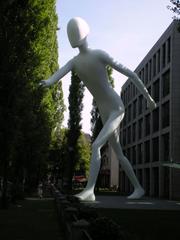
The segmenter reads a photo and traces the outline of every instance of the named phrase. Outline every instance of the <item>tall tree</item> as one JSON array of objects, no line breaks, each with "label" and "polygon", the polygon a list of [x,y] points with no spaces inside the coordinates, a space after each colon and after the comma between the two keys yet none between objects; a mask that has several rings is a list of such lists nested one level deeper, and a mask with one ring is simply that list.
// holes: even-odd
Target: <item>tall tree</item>
[{"label": "tall tree", "polygon": [[72,71],[70,90],[69,97],[69,114],[68,127],[69,129],[67,135],[67,160],[65,166],[64,174],[63,179],[63,183],[64,189],[71,190],[72,188],[72,179],[76,163],[78,160],[78,155],[79,157],[77,144],[81,133],[81,127],[82,129],[81,122],[81,114],[83,107],[83,102],[82,102],[84,94],[84,86],[83,82],[82,82],[74,71]]},{"label": "tall tree", "polygon": [[[36,0],[27,0],[23,1],[17,0],[10,0],[8,1],[1,1],[0,6],[0,71],[1,75],[0,88],[0,142],[1,146],[0,159],[2,159],[0,173],[3,177],[3,199],[7,200],[7,182],[8,178],[16,183],[22,182],[25,177],[29,186],[34,185],[38,178],[42,177],[48,155],[49,146],[51,139],[51,133],[55,125],[57,111],[57,107],[53,100],[56,90],[56,86],[49,91],[39,88],[38,84],[40,80],[48,78],[58,67],[57,40],[56,36],[57,24],[57,16],[55,10],[55,0],[44,1]],[[58,89],[62,91],[60,84]]]},{"label": "tall tree", "polygon": [[78,140],[77,144],[78,156],[78,161],[76,163],[75,167],[75,171],[77,175],[83,175],[87,177],[89,170],[90,159],[91,151],[90,137],[89,135],[82,132],[81,133]]},{"label": "tall tree", "polygon": [[176,15],[173,17],[173,18],[178,21],[177,24],[178,22],[177,27],[178,31],[180,32],[180,1],[178,0],[170,0],[171,5],[169,5],[166,7]]},{"label": "tall tree", "polygon": [[167,6],[168,8],[169,9],[176,14],[177,17],[174,18],[177,19],[178,18],[179,20],[178,16],[180,15],[180,1],[178,0],[170,0],[170,3],[173,5],[169,5]]}]

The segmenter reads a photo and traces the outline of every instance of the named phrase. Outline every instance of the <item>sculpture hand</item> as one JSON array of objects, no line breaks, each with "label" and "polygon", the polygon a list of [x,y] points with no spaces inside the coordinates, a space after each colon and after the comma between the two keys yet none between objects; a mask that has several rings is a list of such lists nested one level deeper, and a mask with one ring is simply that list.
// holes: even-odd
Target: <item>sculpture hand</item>
[{"label": "sculpture hand", "polygon": [[151,111],[154,110],[157,106],[157,105],[153,99],[151,97],[147,103],[148,107]]},{"label": "sculpture hand", "polygon": [[51,84],[49,80],[43,80],[41,81],[40,81],[39,85],[43,87],[49,87]]}]

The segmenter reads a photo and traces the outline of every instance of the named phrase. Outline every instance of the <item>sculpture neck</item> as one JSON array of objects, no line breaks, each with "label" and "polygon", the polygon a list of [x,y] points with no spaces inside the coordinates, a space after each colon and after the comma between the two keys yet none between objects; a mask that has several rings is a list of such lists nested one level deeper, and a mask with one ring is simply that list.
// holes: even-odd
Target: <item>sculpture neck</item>
[{"label": "sculpture neck", "polygon": [[85,40],[82,45],[79,46],[79,52],[82,53],[86,53],[88,50],[88,44],[86,40]]}]

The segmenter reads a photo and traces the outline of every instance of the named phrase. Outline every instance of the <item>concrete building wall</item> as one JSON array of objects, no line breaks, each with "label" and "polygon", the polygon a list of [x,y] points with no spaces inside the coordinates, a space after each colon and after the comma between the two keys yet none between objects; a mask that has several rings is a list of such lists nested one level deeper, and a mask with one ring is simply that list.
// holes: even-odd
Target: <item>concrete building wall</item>
[{"label": "concrete building wall", "polygon": [[[173,162],[178,163],[180,163],[180,111],[180,33],[179,33],[176,28],[173,33],[173,46],[172,44],[173,49],[172,72],[172,80],[173,78],[172,85],[172,105],[171,103],[172,111],[172,147],[171,145],[172,151],[172,158]],[[171,171],[172,183],[171,192],[172,198],[178,198],[179,196],[180,182],[179,177],[180,173],[180,169],[172,169]]]},{"label": "concrete building wall", "polygon": [[[163,163],[172,161],[176,162],[180,162],[180,149],[179,147],[180,137],[180,69],[179,65],[180,59],[180,33],[177,31],[176,22],[173,22],[164,33],[138,66],[135,71],[140,77],[146,86],[148,90],[157,103],[157,108],[151,112],[147,107],[146,101],[141,94],[135,87],[129,78],[123,87],[121,95],[124,103],[126,113],[120,129],[120,137],[124,152],[130,161],[139,180],[145,189],[148,196],[172,198],[180,198],[180,171],[178,175],[178,170],[162,166]],[[121,191],[128,193],[132,191],[132,187],[120,167],[120,178],[119,182]]]}]

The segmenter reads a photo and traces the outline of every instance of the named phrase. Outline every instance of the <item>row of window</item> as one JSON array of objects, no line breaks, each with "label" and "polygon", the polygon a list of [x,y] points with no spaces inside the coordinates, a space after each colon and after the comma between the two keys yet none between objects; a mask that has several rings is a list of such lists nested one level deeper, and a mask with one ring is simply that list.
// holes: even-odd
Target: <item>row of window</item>
[{"label": "row of window", "polygon": [[159,121],[160,119],[160,115],[159,108],[156,108],[152,113],[148,113],[148,114],[143,117],[145,118],[140,118],[139,120],[134,122],[126,128],[125,127],[121,133],[120,137],[122,145],[130,144],[147,136],[160,130],[161,129],[168,127],[170,124],[170,106],[169,101],[168,101],[163,104],[162,103],[161,112],[161,122]]},{"label": "row of window", "polygon": [[[170,61],[171,59],[171,38],[168,38],[167,40],[162,46],[153,56],[149,61],[150,62],[146,63],[138,73],[138,75],[140,78],[145,84],[146,85],[154,78],[160,73],[160,71],[164,69]],[[122,96],[123,99],[125,104],[126,104],[133,98],[137,95],[137,88],[132,83],[128,83],[130,84],[124,89]]]},{"label": "row of window", "polygon": [[[129,160],[132,164],[133,165],[152,162],[157,162],[160,160],[163,162],[168,162],[169,160],[169,133],[168,133],[161,135],[161,147],[159,142],[160,138],[159,136],[152,139],[139,144],[133,146],[125,150],[125,154]],[[161,158],[159,158],[160,156],[161,153]]]},{"label": "row of window", "polygon": [[[161,99],[167,96],[170,92],[170,73],[169,69],[168,71],[164,73],[162,79],[161,83],[162,83],[160,87],[160,81],[158,78],[152,85],[152,96],[156,103],[157,103],[160,101],[160,97]],[[124,118],[123,123],[124,126],[133,119],[134,119],[139,115],[143,113],[147,108],[147,102],[145,98],[141,95],[137,98],[139,99],[135,99],[131,104],[130,103],[126,109],[126,113]],[[151,96],[151,85],[148,89],[148,90]],[[160,95],[160,91],[161,89],[161,93]]]},{"label": "row of window", "polygon": [[[163,194],[163,196],[168,198],[169,196],[169,178],[170,174],[169,172],[169,168],[164,168],[163,177],[163,181],[159,181],[160,176],[159,171],[160,171],[159,167],[152,167],[152,169],[148,168],[142,168],[135,170],[137,177],[140,183],[143,187],[147,196],[151,196],[158,197],[159,195],[159,185],[160,183],[164,185],[161,185],[161,194]],[[132,191],[130,183],[125,173],[126,172],[121,172],[120,175],[120,182],[119,184],[122,192],[130,192]],[[162,186],[163,188],[163,193],[162,190]]]}]

